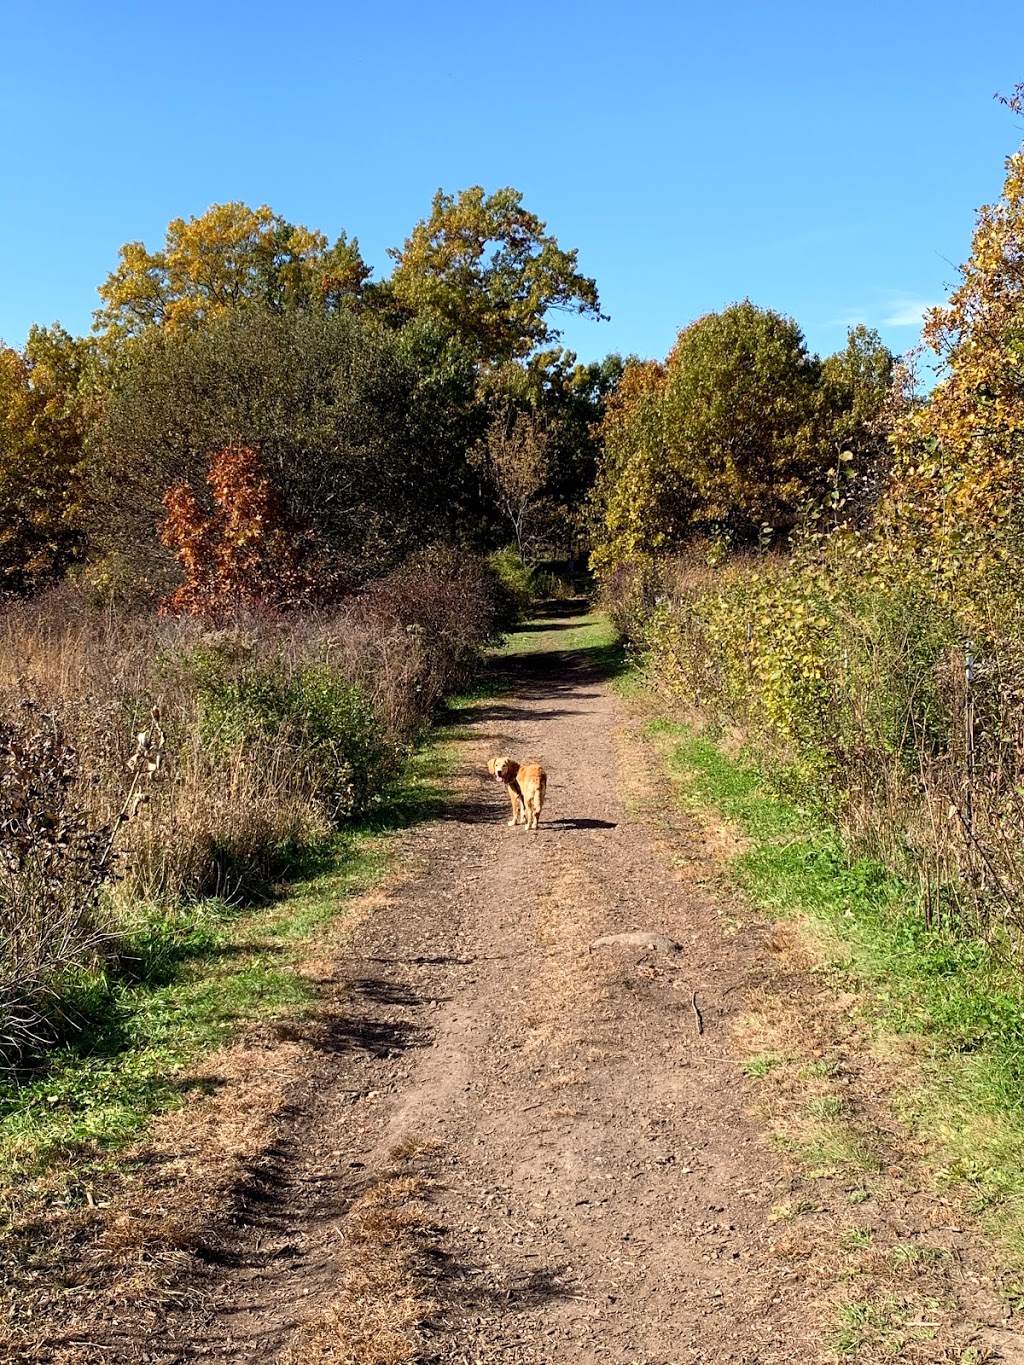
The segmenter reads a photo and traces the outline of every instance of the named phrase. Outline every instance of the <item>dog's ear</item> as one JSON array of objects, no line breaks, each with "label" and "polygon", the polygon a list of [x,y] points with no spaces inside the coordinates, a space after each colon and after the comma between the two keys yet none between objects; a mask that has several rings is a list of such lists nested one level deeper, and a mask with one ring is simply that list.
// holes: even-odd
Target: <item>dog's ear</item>
[{"label": "dog's ear", "polygon": [[493,757],[488,760],[487,765],[488,770],[492,777],[495,775],[496,768],[499,760]]}]

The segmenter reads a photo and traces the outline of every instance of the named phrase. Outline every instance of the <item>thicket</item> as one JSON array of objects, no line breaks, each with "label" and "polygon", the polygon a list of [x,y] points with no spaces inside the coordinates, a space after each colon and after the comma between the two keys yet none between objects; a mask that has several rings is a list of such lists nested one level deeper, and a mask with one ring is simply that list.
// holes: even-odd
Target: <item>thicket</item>
[{"label": "thicket", "polygon": [[[603,549],[605,587],[617,620],[662,686],[741,732],[784,781],[843,821],[856,840],[882,851],[891,863],[920,877],[925,918],[1016,948],[1024,922],[1024,619],[1021,604],[1024,410],[1024,152],[1008,161],[1003,197],[979,213],[972,254],[947,305],[928,315],[924,337],[941,360],[940,380],[928,397],[916,396],[898,371],[885,391],[886,369],[876,351],[852,345],[844,368],[856,400],[843,402],[818,466],[826,476],[807,488],[797,530],[785,543],[726,554],[721,538],[651,536],[612,523]],[[654,468],[653,450],[671,448],[671,414],[659,407],[669,367],[627,376],[606,421],[611,454],[604,470],[613,492],[626,436]],[[734,418],[750,388],[745,383],[734,393]],[[688,511],[690,530],[707,531]]]},{"label": "thicket", "polygon": [[249,610],[216,627],[197,616],[97,610],[79,586],[64,585],[29,603],[11,606],[0,622],[0,794],[0,904],[4,910],[0,966],[0,1053],[8,1063],[58,1035],[70,1004],[88,981],[134,967],[120,957],[139,915],[210,895],[240,901],[268,895],[278,879],[341,825],[385,812],[413,742],[441,698],[468,678],[482,643],[494,633],[505,600],[492,572],[479,560],[436,553],[414,562],[328,610],[285,614]]}]

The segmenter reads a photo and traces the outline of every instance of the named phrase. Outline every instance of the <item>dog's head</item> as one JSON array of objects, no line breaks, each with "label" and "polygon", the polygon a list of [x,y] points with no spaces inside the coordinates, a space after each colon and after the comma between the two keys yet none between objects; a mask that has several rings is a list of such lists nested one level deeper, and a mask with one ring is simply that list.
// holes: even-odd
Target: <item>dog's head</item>
[{"label": "dog's head", "polygon": [[515,766],[512,759],[507,756],[497,756],[488,760],[488,770],[497,782],[503,783],[508,781]]}]

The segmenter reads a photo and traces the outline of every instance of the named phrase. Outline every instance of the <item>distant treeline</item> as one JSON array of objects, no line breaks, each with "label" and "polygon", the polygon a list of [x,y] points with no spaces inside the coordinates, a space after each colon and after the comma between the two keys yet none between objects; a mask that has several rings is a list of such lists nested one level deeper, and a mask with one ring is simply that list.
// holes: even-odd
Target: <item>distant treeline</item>
[{"label": "distant treeline", "polygon": [[553,320],[564,311],[600,319],[599,290],[514,191],[473,188],[454,196],[437,193],[431,212],[392,255],[389,278],[375,282],[354,238],[335,240],[239,202],[213,206],[201,217],[171,222],[160,250],[129,242],[102,286],[92,336],[72,337],[57,325],[33,328],[24,350],[0,349],[0,592],[23,594],[84,564],[95,586],[160,601],[181,577],[173,546],[161,539],[169,491],[186,486],[211,511],[210,459],[228,447],[252,449],[320,571],[320,583],[343,591],[387,572],[415,551],[437,542],[483,551],[514,542],[521,555],[572,556],[596,544],[598,565],[671,549],[700,532],[736,545],[780,537],[831,493],[834,510],[855,471],[862,502],[886,443],[879,429],[893,362],[875,334],[858,328],[845,351],[824,361],[808,353],[797,324],[746,302],[688,327],[665,364],[607,359],[584,366],[560,346]]},{"label": "distant treeline", "polygon": [[388,571],[418,549],[439,542],[483,550],[515,541],[569,554],[583,532],[585,497],[593,481],[603,401],[622,373],[618,357],[584,367],[560,347],[551,317],[560,310],[599,317],[598,289],[510,188],[487,196],[476,187],[453,197],[438,193],[431,211],[393,256],[390,278],[375,283],[354,239],[327,237],[238,202],[215,206],[198,218],[171,222],[161,250],[131,242],[120,249],[118,266],[103,285],[92,336],[76,339],[58,326],[33,328],[24,350],[0,349],[0,591],[22,594],[85,563],[96,585],[159,599],[178,578],[173,552],[160,538],[168,490],[187,484],[209,510],[214,505],[208,482],[211,456],[228,447],[252,448],[323,576],[341,592]]}]

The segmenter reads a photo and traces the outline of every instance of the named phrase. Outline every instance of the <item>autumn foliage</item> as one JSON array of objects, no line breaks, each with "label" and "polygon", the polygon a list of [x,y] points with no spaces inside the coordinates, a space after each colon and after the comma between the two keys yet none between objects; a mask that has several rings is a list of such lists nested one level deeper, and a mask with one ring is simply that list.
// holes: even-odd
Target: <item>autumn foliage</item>
[{"label": "autumn foliage", "polygon": [[312,599],[315,581],[306,564],[302,532],[288,513],[280,495],[263,473],[259,450],[246,446],[229,446],[212,455],[208,479],[216,509],[210,514],[204,509],[190,485],[184,482],[169,489],[163,498],[167,516],[159,534],[163,544],[172,549],[185,575],[182,583],[162,602],[163,609],[173,614],[191,614],[214,618],[248,607],[282,608]]}]

